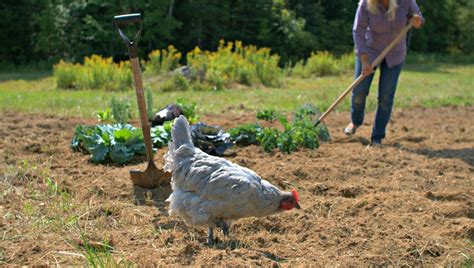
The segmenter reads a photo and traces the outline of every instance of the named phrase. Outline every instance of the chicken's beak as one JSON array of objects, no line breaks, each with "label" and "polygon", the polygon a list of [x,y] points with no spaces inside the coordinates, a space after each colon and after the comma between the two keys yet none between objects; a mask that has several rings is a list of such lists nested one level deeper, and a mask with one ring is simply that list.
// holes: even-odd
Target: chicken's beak
[{"label": "chicken's beak", "polygon": [[300,207],[299,203],[296,203],[295,207],[298,209],[301,209],[301,205]]}]

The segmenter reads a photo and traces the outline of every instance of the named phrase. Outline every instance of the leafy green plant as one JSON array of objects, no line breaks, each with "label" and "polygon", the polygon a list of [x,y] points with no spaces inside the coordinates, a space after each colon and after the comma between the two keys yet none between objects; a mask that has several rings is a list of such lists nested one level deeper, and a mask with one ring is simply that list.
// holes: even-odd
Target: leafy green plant
[{"label": "leafy green plant", "polygon": [[313,149],[319,147],[319,138],[317,134],[317,130],[313,127],[312,121],[305,117],[294,121],[291,123],[287,121],[281,114],[278,118],[283,127],[282,131],[276,128],[266,128],[257,138],[257,139],[266,152],[270,152],[277,147],[281,152],[290,153],[297,150],[299,147],[303,147]]},{"label": "leafy green plant", "polygon": [[127,124],[117,124],[115,125],[105,125],[89,126],[81,125],[77,126],[71,143],[71,148],[75,150],[79,150],[83,149],[91,154],[91,161],[98,163],[108,160],[121,164],[125,163],[133,158],[134,154],[145,155],[145,149],[142,134],[139,129]]},{"label": "leafy green plant", "polygon": [[[308,121],[308,123],[312,126],[321,115],[321,112],[313,105],[310,104],[306,104],[302,106],[295,112],[294,119],[294,121]],[[330,136],[329,131],[325,125],[323,124],[319,124],[315,129],[315,131],[319,139],[323,141],[326,141],[330,140]]]},{"label": "leafy green plant", "polygon": [[110,108],[108,107],[104,110],[98,110],[96,114],[97,118],[99,121],[100,122],[112,122],[113,120],[113,116]]},{"label": "leafy green plant", "polygon": [[165,122],[162,126],[157,126],[151,129],[151,136],[153,145],[157,148],[161,148],[167,146],[171,139],[171,135],[172,125],[175,121],[167,121],[169,122]]},{"label": "leafy green plant", "polygon": [[186,117],[190,124],[194,124],[195,123],[199,120],[199,116],[196,113],[196,103],[193,102],[191,103],[185,99],[183,98],[178,98],[176,102],[181,107],[183,111],[183,115]]},{"label": "leafy green plant", "polygon": [[286,153],[290,153],[301,147],[313,149],[319,147],[319,140],[327,140],[326,134],[330,135],[326,132],[324,132],[322,127],[314,128],[312,115],[317,115],[312,106],[303,106],[296,112],[292,122],[288,121],[285,116],[273,110],[265,110],[257,113],[257,119],[274,122],[277,118],[282,128],[271,127],[267,128],[262,128],[259,123],[253,124],[247,124],[229,130],[231,138],[236,144],[244,146],[252,144],[259,144],[267,152],[272,152],[275,148]]},{"label": "leafy green plant", "polygon": [[278,147],[278,141],[281,132],[278,129],[274,128],[264,128],[260,135],[257,136],[257,140],[267,153],[268,152],[272,152],[273,150],[274,149]]},{"label": "leafy green plant", "polygon": [[230,135],[232,140],[238,145],[243,146],[253,145],[257,145],[260,143],[257,139],[258,136],[260,136],[263,129],[258,123],[254,123],[256,124],[246,124],[230,129],[229,132]]},{"label": "leafy green plant", "polygon": [[267,121],[272,122],[274,121],[279,117],[276,115],[276,111],[272,109],[268,110],[265,110],[257,112],[256,117],[258,119]]},{"label": "leafy green plant", "polygon": [[[123,164],[128,162],[136,155],[145,155],[145,148],[143,140],[143,135],[141,129],[136,128],[128,124],[115,124],[113,125],[100,125],[92,126],[78,125],[76,129],[70,145],[73,150],[84,151],[91,154],[91,161],[97,163],[105,162],[109,160],[119,164]],[[162,127],[156,127],[151,129],[153,145],[158,148],[165,146],[170,136],[170,127],[166,128]]]}]

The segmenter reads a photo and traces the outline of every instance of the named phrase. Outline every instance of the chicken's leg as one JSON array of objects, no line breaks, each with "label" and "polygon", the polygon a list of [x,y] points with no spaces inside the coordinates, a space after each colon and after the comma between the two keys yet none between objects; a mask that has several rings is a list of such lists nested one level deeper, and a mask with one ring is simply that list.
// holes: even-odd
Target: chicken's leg
[{"label": "chicken's leg", "polygon": [[216,220],[216,226],[221,228],[224,235],[224,236],[228,236],[229,232],[229,226],[223,219],[220,219]]},{"label": "chicken's leg", "polygon": [[215,245],[214,244],[213,229],[214,228],[210,227],[208,229],[208,241],[207,241],[209,246]]}]

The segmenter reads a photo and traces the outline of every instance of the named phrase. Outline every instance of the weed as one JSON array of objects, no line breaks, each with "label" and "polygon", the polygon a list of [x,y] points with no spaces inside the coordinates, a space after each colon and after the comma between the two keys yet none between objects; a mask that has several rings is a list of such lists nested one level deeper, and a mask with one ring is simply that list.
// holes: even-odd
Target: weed
[{"label": "weed", "polygon": [[93,245],[89,240],[89,239],[85,234],[81,232],[80,238],[82,243],[76,247],[82,252],[82,253],[86,259],[88,264],[94,267],[107,267],[114,263],[114,260],[110,252],[112,248],[106,240],[104,243],[97,245],[97,243]]},{"label": "weed", "polygon": [[85,258],[88,265],[94,267],[133,267],[135,266],[132,262],[126,261],[123,257],[115,258],[114,255],[114,249],[109,238],[104,238],[101,242],[97,242],[91,241],[86,232],[76,225],[75,229],[79,234],[80,240],[75,242],[70,242],[76,249],[80,251],[82,255]]},{"label": "weed", "polygon": [[96,112],[96,116],[99,122],[120,123],[126,123],[130,121],[132,117],[131,112],[131,105],[128,99],[117,99],[115,96],[110,99],[109,106],[104,110],[99,110]]},{"label": "weed", "polygon": [[147,116],[148,120],[152,120],[154,116],[153,105],[153,95],[151,89],[148,87],[147,87],[145,92],[146,102],[146,106]]},{"label": "weed", "polygon": [[110,104],[111,112],[113,120],[117,123],[126,123],[130,121],[132,117],[131,112],[131,107],[130,103],[127,99],[123,99],[121,100],[114,97],[111,98]]},{"label": "weed", "polygon": [[28,216],[33,216],[35,214],[35,210],[32,204],[31,204],[27,202],[23,204],[23,213]]},{"label": "weed", "polygon": [[15,185],[22,185],[34,180],[35,180],[46,172],[46,170],[40,169],[36,164],[32,163],[27,160],[21,160],[16,163],[16,165],[10,166],[7,167],[4,174],[1,176],[2,180],[1,182],[8,186]]},{"label": "weed", "polygon": [[462,263],[461,262],[460,267],[470,268],[473,267],[474,263],[474,262],[471,256],[467,254],[464,253],[460,253],[464,259]]}]

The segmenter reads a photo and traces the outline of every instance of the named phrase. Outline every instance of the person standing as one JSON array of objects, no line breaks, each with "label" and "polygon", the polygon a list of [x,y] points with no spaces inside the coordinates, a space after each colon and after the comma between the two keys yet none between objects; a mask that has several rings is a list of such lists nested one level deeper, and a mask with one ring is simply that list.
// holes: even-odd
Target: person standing
[{"label": "person standing", "polygon": [[[355,67],[355,78],[362,74],[366,76],[361,83],[353,89],[351,103],[351,122],[344,130],[345,135],[352,135],[363,122],[364,118],[366,99],[369,93],[369,89],[374,76],[374,70],[371,66],[371,62],[391,43],[406,24],[410,22],[414,28],[421,28],[424,23],[424,19],[415,0],[360,0],[356,13],[353,28],[353,35],[356,56]],[[380,76],[378,90],[378,104],[371,136],[371,145],[380,146],[385,136],[385,130],[391,115],[395,93],[399,76],[406,56],[407,50],[406,42],[401,41],[389,52],[378,67],[380,71]]]}]

